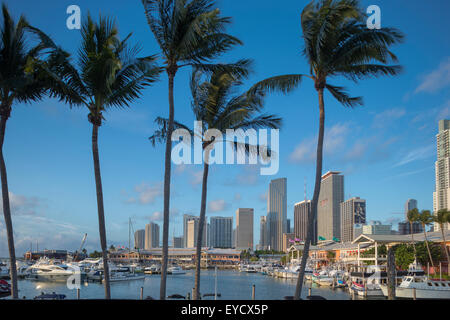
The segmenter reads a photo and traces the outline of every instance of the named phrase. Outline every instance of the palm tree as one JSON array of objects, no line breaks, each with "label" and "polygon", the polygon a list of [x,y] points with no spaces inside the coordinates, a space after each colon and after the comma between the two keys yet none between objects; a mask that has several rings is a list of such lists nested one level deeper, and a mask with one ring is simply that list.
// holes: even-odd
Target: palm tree
[{"label": "palm tree", "polygon": [[[142,0],[149,26],[161,50],[164,60],[164,67],[168,76],[169,108],[169,115],[167,127],[167,133],[170,138],[174,129],[175,108],[174,101],[174,79],[179,69],[188,66],[192,66],[204,70],[224,69],[223,65],[217,64],[210,64],[212,60],[236,45],[241,44],[241,40],[224,33],[224,29],[230,22],[230,18],[220,16],[220,11],[215,8],[215,0]],[[168,255],[170,196],[171,156],[172,140],[166,138],[165,157],[163,227],[163,243],[160,294],[160,299],[165,299]],[[227,66],[245,73],[245,69],[241,67],[241,63],[246,61],[241,61],[234,65]]]},{"label": "palm tree", "polygon": [[[88,120],[92,125],[92,149],[96,190],[100,240],[101,244],[104,269],[105,298],[110,300],[110,294],[107,239],[106,237],[104,208],[98,144],[98,131],[104,119],[103,112],[112,107],[121,108],[128,107],[130,103],[140,97],[143,89],[157,80],[162,69],[155,64],[156,56],[137,58],[141,48],[137,46],[128,46],[128,40],[131,34],[121,41],[118,36],[118,30],[114,21],[108,18],[99,17],[99,23],[95,23],[89,14],[87,19],[83,25],[81,32],[82,41],[79,51],[78,71],[66,57],[61,67],[51,74],[55,83],[54,87],[51,91],[51,95],[58,97],[72,105],[86,107],[89,112]],[[62,59],[60,54],[55,60]],[[44,69],[48,69],[47,65],[43,65]]]},{"label": "palm tree", "polygon": [[16,262],[13,227],[12,223],[7,174],[6,165],[3,150],[7,121],[11,115],[12,107],[15,103],[30,103],[40,100],[45,94],[49,83],[45,81],[43,75],[39,74],[37,69],[32,68],[32,62],[47,58],[49,53],[48,48],[43,44],[39,40],[35,46],[30,45],[32,40],[33,30],[37,30],[43,35],[45,34],[37,29],[30,26],[24,16],[21,16],[17,22],[12,18],[5,4],[2,4],[2,11],[3,23],[0,27],[0,139],[0,168],[2,192],[2,200],[10,261],[11,292],[11,296],[14,300],[18,298],[18,294]]},{"label": "palm tree", "polygon": [[327,80],[333,77],[342,76],[355,82],[363,79],[387,75],[397,75],[401,70],[401,66],[388,64],[392,62],[397,62],[397,57],[388,49],[391,45],[401,42],[403,36],[397,29],[384,27],[380,29],[369,30],[366,25],[365,15],[360,8],[358,0],[313,0],[303,10],[301,16],[301,25],[303,33],[304,45],[303,54],[306,58],[310,67],[310,74],[293,74],[278,76],[264,80],[257,84],[255,88],[265,87],[271,90],[276,90],[286,93],[296,88],[304,77],[311,79],[318,94],[319,110],[319,130],[317,146],[315,184],[310,214],[308,218],[309,224],[294,298],[299,299],[302,288],[305,268],[313,235],[313,223],[317,216],[317,207],[321,184],[325,119],[324,91],[326,90],[340,103],[346,107],[353,107],[364,104],[361,97],[350,97],[344,87],[331,85]]},{"label": "palm tree", "polygon": [[407,215],[407,219],[410,225],[410,233],[411,235],[414,252],[415,261],[417,258],[417,253],[414,240],[413,226],[413,222],[414,223],[418,221],[419,214],[420,214],[417,208],[415,208],[413,209],[408,211]]},{"label": "palm tree", "polygon": [[[191,91],[193,99],[192,107],[196,120],[202,123],[201,132],[205,133],[210,129],[214,129],[216,133],[220,133],[220,137],[204,135],[197,137],[201,139],[204,156],[204,161],[200,215],[196,247],[196,270],[193,300],[200,299],[201,250],[203,239],[203,232],[206,218],[207,188],[211,152],[217,143],[231,143],[234,148],[241,152],[254,155],[260,154],[266,158],[270,156],[270,150],[264,146],[235,141],[230,141],[225,138],[226,130],[243,130],[263,128],[281,128],[281,119],[271,115],[260,114],[264,101],[264,92],[260,90],[252,92],[246,92],[236,96],[232,95],[242,84],[242,75],[218,70],[210,75],[202,82],[204,75],[199,69],[194,69],[191,79]],[[166,138],[165,132],[160,130],[150,138],[154,144],[156,139]],[[188,130],[191,135],[198,135],[198,129],[194,132],[177,122],[176,127]],[[167,119],[157,119],[165,129]]]},{"label": "palm tree", "polygon": [[434,270],[434,264],[429,246],[427,237],[426,226],[430,225],[433,221],[433,218],[430,211],[428,210],[422,210],[418,216],[417,221],[421,223],[423,228],[425,240],[425,242],[427,249],[430,261],[432,265],[432,266]]},{"label": "palm tree", "polygon": [[433,218],[434,222],[435,222],[440,225],[439,226],[442,234],[444,246],[445,254],[446,252],[447,262],[448,268],[450,268],[450,258],[447,246],[446,247],[445,230],[445,224],[446,224],[450,223],[450,212],[446,209],[442,209],[437,212],[437,213]]}]

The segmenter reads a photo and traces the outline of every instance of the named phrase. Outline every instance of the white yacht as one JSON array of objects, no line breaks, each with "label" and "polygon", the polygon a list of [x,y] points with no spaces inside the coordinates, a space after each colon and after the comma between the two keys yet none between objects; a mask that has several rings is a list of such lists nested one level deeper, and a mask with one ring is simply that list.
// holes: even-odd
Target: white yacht
[{"label": "white yacht", "polygon": [[168,274],[176,275],[179,274],[185,274],[186,272],[181,267],[177,266],[172,266],[168,268],[167,271]]},{"label": "white yacht", "polygon": [[320,271],[319,273],[317,272],[313,273],[312,277],[312,281],[317,284],[321,286],[332,286],[334,282],[334,279],[328,275],[329,274],[325,271]]},{"label": "white yacht", "polygon": [[[51,281],[65,281],[71,276],[75,274],[75,269],[64,264],[57,260],[50,260],[46,258],[41,258],[38,262],[31,266],[27,270],[29,271],[28,278],[36,280]],[[79,273],[82,278],[86,275],[82,272]]]},{"label": "white yacht", "polygon": [[144,269],[144,273],[147,274],[157,274],[161,273],[161,266],[156,264],[154,264],[149,267],[145,267]]},{"label": "white yacht", "polygon": [[[439,279],[439,280],[430,279],[426,276],[409,275],[404,277],[400,285],[395,288],[395,294],[396,298],[413,299],[415,294],[416,299],[450,299],[450,281],[443,280]],[[388,297],[388,290],[387,285],[380,285],[382,291],[384,296]]]}]

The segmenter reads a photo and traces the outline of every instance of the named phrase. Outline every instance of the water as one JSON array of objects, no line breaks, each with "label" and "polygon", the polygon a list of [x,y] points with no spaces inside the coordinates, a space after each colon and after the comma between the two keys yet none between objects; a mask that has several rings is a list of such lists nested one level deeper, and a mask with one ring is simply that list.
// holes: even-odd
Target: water
[{"label": "water", "polygon": [[[243,273],[235,271],[218,271],[217,281],[218,291],[221,295],[220,300],[250,300],[252,296],[252,285],[255,285],[256,295],[256,300],[281,300],[286,296],[293,296],[295,291],[296,279],[279,279],[257,273]],[[116,299],[140,299],[140,288],[144,286],[144,297],[150,296],[159,300],[160,275],[146,275],[146,279],[111,283],[111,298]],[[42,292],[49,293],[55,292],[59,294],[65,294],[67,299],[76,299],[76,290],[69,290],[64,282],[43,282],[24,279],[19,281],[19,298],[32,299]],[[191,270],[181,275],[167,275],[167,295],[178,294],[185,296],[190,293],[194,285],[195,271]],[[312,295],[319,295],[331,300],[347,300],[351,298],[349,293],[343,289],[331,289],[317,286],[313,283]],[[81,299],[104,299],[104,289],[102,284],[89,282],[81,286],[80,295]],[[201,274],[201,294],[214,293],[215,285],[215,270],[204,270]],[[304,288],[302,297],[306,297],[310,284],[308,281]],[[214,297],[207,297],[203,299],[214,299]]]}]

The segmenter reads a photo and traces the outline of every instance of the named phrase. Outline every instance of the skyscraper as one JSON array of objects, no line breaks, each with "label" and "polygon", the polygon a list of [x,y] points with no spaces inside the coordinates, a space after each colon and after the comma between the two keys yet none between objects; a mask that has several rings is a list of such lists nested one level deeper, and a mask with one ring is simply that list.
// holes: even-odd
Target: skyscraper
[{"label": "skyscraper", "polygon": [[418,207],[418,205],[417,200],[413,199],[408,199],[405,204],[405,219],[406,221],[408,217],[407,216],[409,211],[413,209],[417,209]]},{"label": "skyscraper", "polygon": [[140,250],[145,249],[145,230],[137,230],[134,235],[134,248]]},{"label": "skyscraper", "polygon": [[283,233],[286,233],[287,229],[287,178],[279,178],[271,181],[269,186],[268,201],[267,209],[268,211],[268,219],[270,224],[269,231],[269,244],[272,250],[282,251]]},{"label": "skyscraper", "polygon": [[261,216],[260,219],[260,234],[259,249],[261,250],[265,250],[267,247],[267,225],[266,220],[267,222],[267,217],[265,216]]},{"label": "skyscraper", "polygon": [[239,208],[236,212],[236,249],[248,249],[253,250],[253,224],[254,210],[247,208]]},{"label": "skyscraper", "polygon": [[211,231],[210,240],[210,246],[214,248],[232,248],[233,244],[233,217],[210,217],[210,233]]},{"label": "skyscraper", "polygon": [[[193,248],[197,246],[197,242],[199,227],[199,217],[194,217],[197,219],[192,219],[188,220],[187,225],[187,248]],[[207,238],[207,222],[205,221],[202,238],[202,247],[206,246]]]},{"label": "skyscraper", "polygon": [[344,176],[339,173],[341,172],[331,172],[331,171],[322,176],[321,184],[321,188],[319,196],[317,212],[317,224],[318,232],[317,236],[321,239],[332,240],[335,238],[340,240],[341,235],[340,218],[340,203],[344,201]]},{"label": "skyscraper", "polygon": [[173,237],[173,248],[183,248],[183,237]]},{"label": "skyscraper", "polygon": [[[450,120],[440,120],[438,124],[439,132],[436,136],[437,140],[437,160],[435,164],[435,191],[433,194],[433,210],[435,214],[442,209],[450,209]],[[439,225],[435,223],[434,230],[440,230]],[[449,229],[449,224],[445,224],[444,228]]]},{"label": "skyscraper", "polygon": [[[294,205],[294,231],[295,237],[301,240],[301,241],[305,241],[307,237],[308,223],[308,219],[311,209],[311,200],[305,200]],[[314,229],[313,230],[312,244],[316,244],[317,234],[317,221],[313,225]]]},{"label": "skyscraper", "polygon": [[145,232],[145,249],[148,250],[152,248],[158,248],[159,246],[159,242],[160,238],[159,234],[160,228],[156,223],[151,222],[151,223],[146,225]]},{"label": "skyscraper", "polygon": [[358,197],[354,197],[340,204],[341,218],[341,223],[340,221],[341,229],[341,239],[340,237],[341,242],[350,242],[354,240],[355,236],[355,225],[366,224],[366,200],[362,199]]},{"label": "skyscraper", "polygon": [[183,247],[187,248],[188,247],[187,244],[188,239],[187,238],[187,230],[188,222],[191,220],[198,219],[200,218],[192,215],[186,214],[184,214],[183,217]]}]

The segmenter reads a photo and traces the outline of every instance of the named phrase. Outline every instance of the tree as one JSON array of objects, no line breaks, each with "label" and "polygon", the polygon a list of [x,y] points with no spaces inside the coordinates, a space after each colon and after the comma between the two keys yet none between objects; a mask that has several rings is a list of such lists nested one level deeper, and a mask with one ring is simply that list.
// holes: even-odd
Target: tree
[{"label": "tree", "polygon": [[39,31],[43,36],[45,34],[38,29],[31,26],[27,21],[24,16],[20,17],[16,23],[12,18],[5,4],[2,4],[2,11],[3,23],[0,27],[0,148],[0,167],[3,211],[5,223],[10,261],[11,293],[11,298],[18,299],[18,292],[16,262],[13,227],[11,215],[10,196],[8,185],[7,172],[3,148],[5,137],[7,120],[11,117],[12,107],[15,103],[30,103],[40,100],[46,93],[48,88],[49,82],[45,80],[45,75],[40,73],[38,69],[34,67],[33,61],[47,59],[52,54],[48,47],[38,39],[37,43],[33,46],[32,36],[35,31]]},{"label": "tree", "polygon": [[446,224],[450,223],[450,212],[446,209],[441,209],[443,210],[439,210],[435,216],[433,216],[433,220],[439,225],[442,235],[443,239],[444,248],[449,268],[450,268],[450,259],[448,249],[446,245],[445,232],[445,224]]},{"label": "tree", "polygon": [[[223,148],[222,143],[229,143],[240,154],[261,155],[266,159],[272,155],[267,146],[255,145],[250,143],[225,139],[227,130],[243,130],[263,128],[269,128],[278,129],[281,125],[281,119],[272,115],[260,114],[264,104],[264,90],[245,92],[239,95],[233,95],[242,84],[243,76],[241,72],[230,72],[216,69],[212,74],[203,72],[200,68],[195,68],[192,74],[190,86],[193,100],[192,109],[196,120],[201,122],[202,128],[192,131],[186,126],[176,122],[176,127],[184,129],[191,136],[196,136],[201,140],[204,159],[200,216],[196,247],[196,270],[193,300],[200,299],[200,267],[201,247],[203,239],[203,232],[206,218],[207,186],[210,164],[215,163],[217,159],[210,159],[212,152],[219,143],[218,149]],[[153,143],[156,139],[163,140],[168,138],[166,130],[168,120],[160,118],[156,121],[163,127],[150,138]],[[245,251],[240,258],[246,258],[251,254]]]},{"label": "tree", "polygon": [[130,46],[128,43],[131,33],[123,40],[119,39],[117,26],[112,19],[100,17],[98,23],[93,21],[89,14],[87,19],[83,24],[81,31],[82,42],[79,51],[78,69],[71,64],[68,58],[64,59],[63,66],[52,75],[57,86],[51,91],[53,96],[56,96],[74,106],[86,107],[89,112],[88,120],[92,125],[92,150],[96,190],[100,240],[104,267],[104,276],[105,298],[110,300],[110,293],[107,240],[106,235],[102,184],[98,144],[98,131],[104,120],[103,111],[115,107],[120,109],[128,107],[131,102],[140,97],[143,89],[157,80],[162,69],[155,64],[156,56],[137,57],[141,49],[137,46]]},{"label": "tree", "polygon": [[434,268],[434,264],[430,250],[427,237],[426,226],[430,225],[433,221],[433,217],[431,216],[431,212],[428,210],[422,210],[418,216],[417,219],[422,225],[424,233],[425,238],[425,242],[427,249],[430,261],[433,268]]},{"label": "tree", "polygon": [[[240,40],[223,32],[232,19],[228,17],[222,17],[219,10],[215,8],[215,0],[142,0],[148,24],[161,50],[164,61],[164,67],[168,76],[169,110],[169,116],[167,126],[167,136],[171,138],[174,127],[175,112],[174,93],[174,79],[179,69],[188,66],[192,66],[203,70],[224,69],[220,64],[212,65],[210,62],[234,46],[242,43]],[[164,301],[166,294],[166,285],[168,254],[169,221],[170,203],[171,152],[172,145],[172,139],[166,139],[165,154],[163,227],[163,240],[160,294],[160,299]],[[244,71],[238,63],[233,69]]]},{"label": "tree", "polygon": [[410,232],[412,240],[412,243],[414,250],[415,257],[417,255],[415,246],[413,228],[413,223],[417,222],[418,220],[419,214],[420,214],[417,208],[415,208],[413,209],[408,211],[407,215],[407,219],[410,225]]},{"label": "tree", "polygon": [[340,104],[346,107],[353,107],[363,104],[362,97],[350,97],[344,87],[331,85],[328,81],[329,78],[341,76],[356,82],[363,79],[387,75],[396,75],[401,71],[401,67],[397,65],[388,65],[392,62],[397,62],[397,57],[388,49],[391,45],[401,42],[403,36],[397,29],[384,27],[379,29],[369,30],[366,25],[365,15],[360,8],[358,0],[313,0],[303,10],[301,16],[301,25],[303,33],[304,45],[303,54],[306,58],[310,67],[310,74],[294,74],[278,76],[264,80],[257,84],[256,88],[265,87],[275,91],[287,93],[296,88],[304,77],[311,79],[318,94],[319,110],[319,130],[317,144],[315,185],[308,222],[308,229],[294,299],[300,298],[307,259],[313,234],[313,223],[317,216],[317,207],[321,184],[323,153],[323,144],[325,128],[325,112],[324,93],[326,89]]}]

